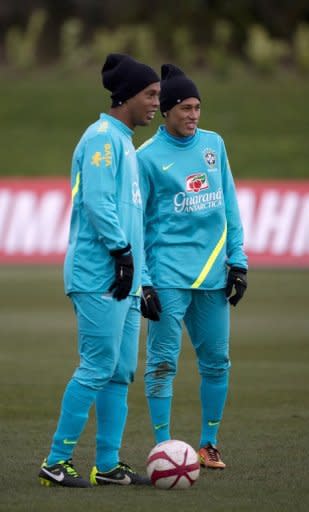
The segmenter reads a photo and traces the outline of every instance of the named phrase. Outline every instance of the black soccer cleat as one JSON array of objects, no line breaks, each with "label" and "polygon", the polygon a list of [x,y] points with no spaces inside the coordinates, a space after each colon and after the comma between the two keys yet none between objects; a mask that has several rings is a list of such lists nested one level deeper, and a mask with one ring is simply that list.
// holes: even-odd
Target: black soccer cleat
[{"label": "black soccer cleat", "polygon": [[90,476],[90,481],[92,485],[107,485],[111,484],[124,485],[151,485],[151,482],[149,478],[140,475],[134,471],[133,471],[131,467],[125,463],[119,462],[117,466],[113,469],[107,472],[101,472],[95,467],[93,467]]},{"label": "black soccer cleat", "polygon": [[87,488],[92,487],[90,483],[82,478],[77,472],[74,467],[71,459],[67,461],[60,461],[56,464],[49,466],[47,465],[46,458],[42,465],[38,476],[40,481],[41,485],[46,486],[62,486],[66,487]]}]

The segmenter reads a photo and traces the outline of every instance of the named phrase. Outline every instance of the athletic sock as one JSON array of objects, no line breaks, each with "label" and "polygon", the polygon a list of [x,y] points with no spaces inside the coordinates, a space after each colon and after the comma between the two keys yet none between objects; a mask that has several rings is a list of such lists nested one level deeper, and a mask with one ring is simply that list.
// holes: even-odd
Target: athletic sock
[{"label": "athletic sock", "polygon": [[147,397],[148,404],[153,431],[155,438],[156,444],[170,439],[170,417],[171,411],[172,397]]},{"label": "athletic sock", "polygon": [[53,438],[50,454],[48,455],[47,464],[52,465],[62,460],[67,460],[71,458],[74,449],[87,422],[90,408],[94,401],[97,391],[80,384],[73,377],[69,382],[65,390],[62,401],[60,414],[56,431]]},{"label": "athletic sock", "polygon": [[127,404],[128,385],[111,382],[109,382],[104,388],[98,392],[96,399],[97,433],[96,438],[96,465],[99,471],[105,472],[114,468],[119,463],[119,451],[121,447],[123,435],[126,423],[128,409]]},{"label": "athletic sock", "polygon": [[217,435],[222,417],[228,389],[228,378],[229,372],[227,371],[219,375],[203,376],[202,379],[200,389],[200,393],[202,409],[202,429],[200,443],[201,448],[209,443],[215,446],[217,443]]}]

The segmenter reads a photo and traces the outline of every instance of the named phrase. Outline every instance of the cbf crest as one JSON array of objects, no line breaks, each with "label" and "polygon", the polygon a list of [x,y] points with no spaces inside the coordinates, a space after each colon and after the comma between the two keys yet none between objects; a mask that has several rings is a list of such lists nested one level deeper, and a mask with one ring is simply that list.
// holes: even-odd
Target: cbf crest
[{"label": "cbf crest", "polygon": [[206,149],[205,153],[204,154],[204,158],[206,163],[209,168],[214,168],[216,165],[216,152],[211,149]]}]

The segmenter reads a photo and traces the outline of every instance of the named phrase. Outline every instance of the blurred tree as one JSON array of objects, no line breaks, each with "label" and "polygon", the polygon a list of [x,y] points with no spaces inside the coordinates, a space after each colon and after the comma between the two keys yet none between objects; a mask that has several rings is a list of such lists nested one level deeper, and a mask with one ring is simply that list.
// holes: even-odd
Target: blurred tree
[{"label": "blurred tree", "polygon": [[227,21],[232,27],[229,45],[238,52],[244,49],[248,27],[257,24],[264,27],[271,37],[292,41],[295,30],[301,22],[309,23],[309,4],[307,0],[158,0],[154,3],[146,0],[76,0],[1,0],[0,7],[0,58],[4,55],[3,48],[7,29],[14,26],[22,30],[27,26],[31,13],[39,8],[44,9],[48,15],[40,47],[42,59],[48,60],[59,56],[60,50],[61,25],[70,18],[78,19],[82,22],[83,30],[81,34],[82,42],[88,42],[98,28],[110,30],[123,26],[150,26],[154,35],[157,47],[165,55],[175,58],[175,31],[180,30],[187,33],[191,44],[195,46],[208,44],[213,41],[216,24],[219,20]]},{"label": "blurred tree", "polygon": [[309,13],[309,5],[307,0],[255,0],[252,2],[253,6],[253,13],[254,17],[258,23],[264,25],[267,29],[270,35],[281,38],[291,38],[298,24],[303,20],[308,19]]},{"label": "blurred tree", "polygon": [[42,9],[37,9],[32,12],[27,26],[22,32],[18,27],[14,26],[7,31],[6,36],[6,55],[8,63],[12,68],[19,69],[24,69],[24,70],[33,68],[37,63],[38,42],[42,35],[47,17],[47,13]]},{"label": "blurred tree", "polygon": [[300,24],[295,34],[293,44],[294,54],[297,66],[300,72],[305,73],[309,73],[309,24]]},{"label": "blurred tree", "polygon": [[231,61],[228,50],[230,44],[232,33],[232,28],[231,23],[224,20],[218,20],[215,25],[213,44],[209,49],[207,53],[207,62],[216,74],[222,76],[228,76],[231,65]]},{"label": "blurred tree", "polygon": [[289,57],[289,48],[286,42],[281,40],[275,40],[271,38],[266,30],[261,25],[254,25],[250,28],[246,48],[246,52],[249,59],[257,70],[263,73],[270,73],[274,71],[282,59]]}]

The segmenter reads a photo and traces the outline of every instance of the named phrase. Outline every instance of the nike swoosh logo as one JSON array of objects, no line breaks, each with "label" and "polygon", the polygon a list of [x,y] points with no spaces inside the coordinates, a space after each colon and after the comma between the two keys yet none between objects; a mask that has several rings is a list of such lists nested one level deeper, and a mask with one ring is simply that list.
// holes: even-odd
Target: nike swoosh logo
[{"label": "nike swoosh logo", "polygon": [[167,165],[163,165],[162,168],[163,171],[166,171],[174,165],[174,161],[173,163],[171,163]]},{"label": "nike swoosh logo", "polygon": [[49,471],[45,468],[42,468],[42,470],[46,475],[50,477],[54,480],[58,482],[59,482],[63,481],[65,476],[63,472],[57,475]]},{"label": "nike swoosh logo", "polygon": [[166,424],[162,424],[154,425],[154,429],[157,430],[159,430],[163,428],[168,426],[168,423],[164,423]]},{"label": "nike swoosh logo", "polygon": [[77,444],[77,441],[72,441],[65,439],[64,438],[63,443],[67,445],[72,445]]},{"label": "nike swoosh logo", "polygon": [[123,485],[127,485],[131,484],[131,478],[127,475],[126,475],[120,480],[119,478],[119,480],[112,478],[105,477],[97,475],[96,478],[96,480],[100,480],[117,484]]},{"label": "nike swoosh logo", "polygon": [[208,421],[208,426],[215,426],[219,425],[220,421]]}]

